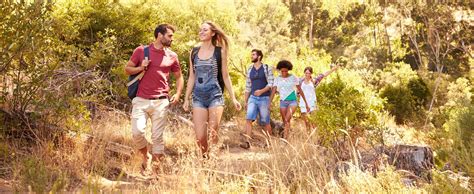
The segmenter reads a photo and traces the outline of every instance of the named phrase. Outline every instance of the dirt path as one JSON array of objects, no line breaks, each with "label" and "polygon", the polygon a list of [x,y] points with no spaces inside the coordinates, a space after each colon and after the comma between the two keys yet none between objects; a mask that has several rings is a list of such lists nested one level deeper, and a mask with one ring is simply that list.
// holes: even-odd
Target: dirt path
[{"label": "dirt path", "polygon": [[[251,149],[245,149],[240,147],[243,138],[241,124],[234,122],[228,122],[221,126],[220,136],[222,143],[219,149],[215,148],[211,155],[211,158],[207,165],[199,165],[195,167],[201,170],[208,170],[223,174],[227,173],[231,174],[246,169],[246,165],[253,161],[253,163],[270,159],[272,156],[269,152],[264,134],[259,131],[263,128],[257,127],[253,131],[251,142]],[[152,185],[165,185],[183,178],[178,176],[175,172],[180,170],[177,161],[182,162],[183,157],[193,157],[193,151],[180,153],[172,148],[167,147],[165,151],[167,154],[167,161],[164,165],[167,171],[151,176],[142,176],[139,172],[140,157],[134,156],[129,164],[118,168],[110,168],[111,173],[109,177],[87,177],[92,181],[92,185],[97,185],[102,190],[112,190],[116,189],[125,190],[133,190],[146,188]],[[201,160],[197,158],[188,160]],[[228,167],[232,168],[229,173]],[[200,163],[196,161],[189,161],[191,162]]]}]

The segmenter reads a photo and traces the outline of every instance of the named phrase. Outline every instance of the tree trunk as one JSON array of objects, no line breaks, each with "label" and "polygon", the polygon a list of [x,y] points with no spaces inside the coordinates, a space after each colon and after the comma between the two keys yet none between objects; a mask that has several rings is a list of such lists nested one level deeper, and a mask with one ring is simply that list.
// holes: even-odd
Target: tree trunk
[{"label": "tree trunk", "polygon": [[310,21],[309,36],[309,43],[310,49],[313,49],[313,28],[314,14],[312,10],[311,13]]},{"label": "tree trunk", "polygon": [[[393,60],[392,51],[391,47],[390,38],[388,34],[388,32],[386,22],[383,23],[384,27],[384,30],[387,44],[388,48],[389,58],[391,63]],[[386,9],[384,6],[384,17],[386,17],[387,13],[386,14]]]},{"label": "tree trunk", "polygon": [[437,77],[435,83],[435,89],[434,89],[432,98],[430,104],[428,112],[428,115],[425,121],[423,128],[426,129],[427,124],[429,120],[433,105],[436,98],[437,90],[438,90],[441,77],[442,69],[444,69],[444,65],[442,65],[441,68],[438,68],[437,71],[438,76]]},{"label": "tree trunk", "polygon": [[391,47],[390,38],[388,34],[387,27],[386,23],[385,25],[384,23],[384,29],[387,43],[389,56],[390,62],[394,61],[393,60],[392,51]]},{"label": "tree trunk", "polygon": [[374,25],[373,30],[374,44],[375,48],[377,45],[377,40],[376,29],[376,25],[378,24]]}]

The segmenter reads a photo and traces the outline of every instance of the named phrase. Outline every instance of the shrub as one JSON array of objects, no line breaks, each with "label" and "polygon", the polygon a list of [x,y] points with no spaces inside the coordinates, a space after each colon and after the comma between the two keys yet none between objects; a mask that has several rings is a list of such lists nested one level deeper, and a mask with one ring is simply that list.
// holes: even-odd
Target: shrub
[{"label": "shrub", "polygon": [[416,113],[416,102],[411,93],[409,89],[401,86],[393,87],[395,86],[388,85],[383,89],[381,93],[381,97],[387,99],[387,103],[386,108],[391,114],[395,116],[397,124],[400,124],[412,120]]},{"label": "shrub", "polygon": [[426,188],[429,192],[434,193],[472,193],[472,191],[468,190],[467,189],[462,187],[458,181],[454,180],[449,177],[449,174],[444,174],[434,170],[433,175],[433,180],[432,184],[427,185]]},{"label": "shrub", "polygon": [[375,125],[377,113],[378,115],[383,107],[381,98],[377,96],[375,92],[363,86],[362,82],[351,81],[350,79],[358,79],[357,75],[345,76],[344,80],[338,75],[334,80],[326,80],[318,86],[317,90],[318,104],[319,109],[316,114],[313,114],[310,119],[312,122],[316,122],[319,129],[320,135],[326,143],[333,141],[332,137],[337,138],[344,134],[339,129],[350,129],[356,127],[360,127],[364,128],[368,126]]},{"label": "shrub", "polygon": [[415,102],[415,107],[419,110],[423,108],[426,104],[431,96],[431,94],[425,82],[420,78],[414,78],[409,80],[407,87],[410,91],[410,93],[413,98]]},{"label": "shrub", "polygon": [[431,134],[434,141],[433,144],[437,153],[435,159],[436,164],[442,167],[447,164],[451,167],[468,173],[470,176],[474,175],[474,168],[472,165],[474,162],[474,154],[472,151],[474,148],[474,105],[470,105],[469,107],[462,107],[458,109],[452,110],[448,120],[444,125],[442,129],[438,129]]}]

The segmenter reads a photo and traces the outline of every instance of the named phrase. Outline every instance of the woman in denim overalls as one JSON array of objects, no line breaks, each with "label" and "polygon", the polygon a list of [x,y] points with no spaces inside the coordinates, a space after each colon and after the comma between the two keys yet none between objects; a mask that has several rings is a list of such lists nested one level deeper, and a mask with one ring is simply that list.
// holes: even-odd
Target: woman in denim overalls
[{"label": "woman in denim overalls", "polygon": [[[222,76],[226,88],[229,92],[230,97],[238,111],[242,107],[235,97],[232,86],[227,65],[227,57],[228,39],[224,32],[215,24],[211,22],[204,22],[201,26],[199,36],[201,43],[196,54],[190,56],[190,63],[189,77],[183,107],[187,112],[189,109],[189,100],[191,92],[193,93],[192,99],[193,113],[193,120],[194,128],[198,145],[201,150],[204,157],[208,156],[209,145],[208,138],[211,144],[218,143],[218,128],[224,108],[223,88],[219,85],[218,76]],[[219,49],[221,52],[221,58],[222,62],[221,71],[222,75],[218,75],[218,67],[217,56]]]}]

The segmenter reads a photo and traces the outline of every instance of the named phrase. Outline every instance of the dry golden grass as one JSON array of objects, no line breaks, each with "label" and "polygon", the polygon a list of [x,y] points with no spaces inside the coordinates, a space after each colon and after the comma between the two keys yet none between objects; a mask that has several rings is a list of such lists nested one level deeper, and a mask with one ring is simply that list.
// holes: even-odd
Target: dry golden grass
[{"label": "dry golden grass", "polygon": [[[80,137],[76,137],[66,140],[58,145],[48,144],[37,146],[31,151],[32,155],[19,159],[15,167],[13,179],[20,180],[16,186],[19,191],[30,189],[34,191],[63,190],[70,190],[84,192],[111,191],[152,192],[156,191],[185,192],[286,192],[294,192],[357,193],[361,192],[380,193],[414,193],[427,192],[421,188],[405,187],[401,181],[400,176],[394,170],[389,168],[375,176],[369,172],[363,172],[353,165],[349,168],[348,173],[339,177],[334,173],[338,162],[334,149],[322,147],[316,144],[318,138],[306,131],[299,120],[293,124],[294,128],[288,142],[275,137],[270,140],[271,146],[267,147],[257,141],[249,151],[238,147],[243,121],[235,121],[233,127],[223,127],[220,132],[221,142],[226,145],[225,149],[212,148],[210,159],[202,159],[195,143],[193,130],[174,121],[166,131],[164,135],[167,155],[161,166],[161,171],[152,179],[141,177],[139,173],[141,158],[137,153],[130,159],[114,157],[104,149],[107,141],[112,141],[132,146],[129,119],[124,115],[116,113],[102,113],[100,119],[93,122],[90,133],[95,137],[92,141],[82,142]],[[110,164],[119,164],[123,170],[121,174],[110,168]],[[255,132],[256,139],[262,139],[258,132]]]}]

